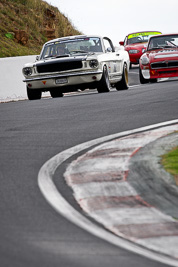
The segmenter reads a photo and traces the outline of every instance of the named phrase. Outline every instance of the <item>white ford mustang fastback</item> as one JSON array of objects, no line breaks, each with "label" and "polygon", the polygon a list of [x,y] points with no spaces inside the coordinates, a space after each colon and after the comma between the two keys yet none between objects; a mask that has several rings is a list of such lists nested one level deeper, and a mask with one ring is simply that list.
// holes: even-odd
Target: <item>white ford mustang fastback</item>
[{"label": "white ford mustang fastback", "polygon": [[111,87],[116,87],[117,90],[123,90],[128,89],[128,78],[129,64],[130,64],[128,52],[121,50],[116,51],[111,40],[107,37],[79,35],[77,36],[72,36],[55,39],[45,43],[40,54],[34,63],[27,63],[23,68],[23,74],[25,78],[23,81],[26,82],[28,99],[31,100],[40,99],[43,92],[49,91],[52,97],[62,97],[63,93],[88,89],[94,89],[96,88],[99,93],[108,92]]}]

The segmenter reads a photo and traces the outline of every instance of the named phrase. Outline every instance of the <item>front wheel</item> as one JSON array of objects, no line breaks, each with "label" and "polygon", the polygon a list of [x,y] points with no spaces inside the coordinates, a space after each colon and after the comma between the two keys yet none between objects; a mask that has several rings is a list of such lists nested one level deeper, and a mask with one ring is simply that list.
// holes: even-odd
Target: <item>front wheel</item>
[{"label": "front wheel", "polygon": [[110,84],[109,77],[108,73],[107,68],[105,65],[103,68],[103,72],[101,80],[98,82],[97,89],[98,93],[100,93],[109,92],[110,90]]},{"label": "front wheel", "polygon": [[29,100],[34,100],[41,99],[41,97],[42,93],[40,89],[31,89],[27,87],[27,95]]},{"label": "front wheel", "polygon": [[127,90],[129,88],[128,79],[128,71],[127,66],[124,62],[122,77],[121,81],[117,82],[115,86],[118,91],[121,90]]},{"label": "front wheel", "polygon": [[144,84],[149,83],[150,80],[148,79],[146,79],[143,77],[141,69],[139,67],[139,79],[141,84]]}]

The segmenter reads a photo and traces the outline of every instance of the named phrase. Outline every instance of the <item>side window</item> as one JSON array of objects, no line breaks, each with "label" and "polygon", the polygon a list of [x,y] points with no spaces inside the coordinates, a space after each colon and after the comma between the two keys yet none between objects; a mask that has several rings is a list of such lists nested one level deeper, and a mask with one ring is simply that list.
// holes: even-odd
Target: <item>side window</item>
[{"label": "side window", "polygon": [[105,52],[112,52],[112,48],[110,43],[109,40],[105,39],[103,39],[104,44]]},{"label": "side window", "polygon": [[43,51],[42,58],[44,58],[52,56],[52,52],[53,46],[49,45],[46,45]]},{"label": "side window", "polygon": [[124,46],[127,45],[127,37],[125,37],[124,44]]}]

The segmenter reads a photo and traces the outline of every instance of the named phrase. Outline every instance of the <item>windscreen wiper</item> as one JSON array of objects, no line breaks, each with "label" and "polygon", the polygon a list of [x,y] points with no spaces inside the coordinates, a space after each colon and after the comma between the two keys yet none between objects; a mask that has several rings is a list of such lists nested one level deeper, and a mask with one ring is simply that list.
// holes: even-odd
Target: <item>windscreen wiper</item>
[{"label": "windscreen wiper", "polygon": [[56,58],[69,57],[71,55],[67,54],[62,54],[64,55],[58,55],[54,57]]},{"label": "windscreen wiper", "polygon": [[70,51],[70,53],[89,53],[87,51],[81,50],[74,50]]},{"label": "windscreen wiper", "polygon": [[155,50],[160,49],[164,49],[164,47],[153,47],[147,50]]}]

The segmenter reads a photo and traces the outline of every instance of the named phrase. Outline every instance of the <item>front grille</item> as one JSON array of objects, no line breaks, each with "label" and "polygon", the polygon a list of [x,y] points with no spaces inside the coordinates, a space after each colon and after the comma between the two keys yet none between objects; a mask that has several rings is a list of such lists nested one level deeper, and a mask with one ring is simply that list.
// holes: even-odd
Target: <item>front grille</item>
[{"label": "front grille", "polygon": [[152,63],[151,66],[152,69],[165,68],[167,67],[167,64],[164,62],[161,62],[157,63]]},{"label": "front grille", "polygon": [[173,61],[175,62],[168,62],[168,67],[178,67],[178,61]]},{"label": "front grille", "polygon": [[178,61],[163,61],[165,62],[160,62],[152,63],[151,66],[152,69],[167,68],[173,68],[178,67]]},{"label": "front grille", "polygon": [[61,61],[55,62],[49,62],[51,63],[46,62],[38,64],[37,65],[37,69],[38,73],[48,73],[64,71],[69,70],[78,69],[82,68],[82,61],[80,60],[81,61],[77,60],[79,61],[67,61],[59,62]]},{"label": "front grille", "polygon": [[174,70],[168,70],[166,71],[159,71],[159,74],[167,74],[176,73],[178,71]]}]

